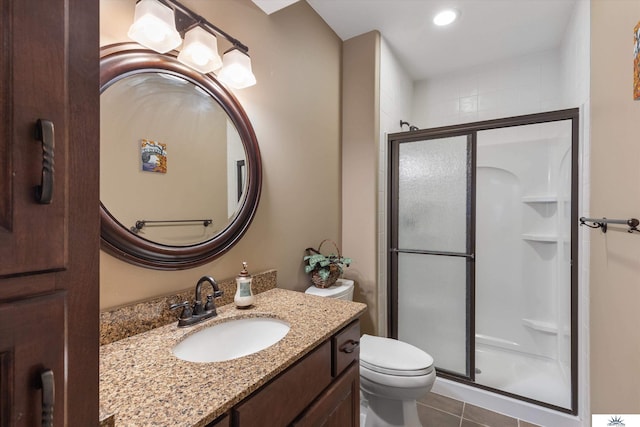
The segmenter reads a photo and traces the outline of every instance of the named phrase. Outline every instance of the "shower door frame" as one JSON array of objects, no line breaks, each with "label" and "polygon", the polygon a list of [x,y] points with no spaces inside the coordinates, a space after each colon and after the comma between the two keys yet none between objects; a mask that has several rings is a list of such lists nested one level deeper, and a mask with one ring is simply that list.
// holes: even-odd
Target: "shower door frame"
[{"label": "shower door frame", "polygon": [[[467,265],[467,356],[468,376],[463,376],[437,368],[437,376],[561,412],[576,415],[578,410],[578,226],[579,142],[579,108],[573,108],[477,122],[389,134],[387,138],[388,160],[388,185],[387,198],[389,213],[387,227],[387,293],[389,297],[389,303],[387,307],[387,329],[391,338],[398,339],[398,253],[416,253],[398,249],[398,213],[399,207],[397,190],[399,182],[398,159],[399,144],[404,143],[459,136],[467,136],[470,143],[471,166],[468,193],[470,207],[468,231],[471,244]],[[475,382],[475,242],[476,172],[477,135],[480,131],[561,121],[571,120],[571,211],[570,218],[571,254],[570,273],[571,363],[571,408],[565,408],[484,385]]]}]

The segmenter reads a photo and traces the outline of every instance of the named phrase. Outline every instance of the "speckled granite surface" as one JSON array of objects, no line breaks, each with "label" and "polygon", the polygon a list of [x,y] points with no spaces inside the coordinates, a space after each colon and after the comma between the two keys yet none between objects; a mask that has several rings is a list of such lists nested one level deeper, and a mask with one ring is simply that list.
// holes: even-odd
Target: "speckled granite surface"
[{"label": "speckled granite surface", "polygon": [[[283,289],[273,289],[257,295],[254,308],[241,310],[230,304],[220,308],[218,317],[188,328],[177,328],[177,322],[126,338],[101,347],[100,366],[100,405],[105,413],[115,413],[115,427],[167,426],[186,426],[201,427],[212,421],[285,369],[341,328],[360,316],[366,309],[366,305],[342,300],[323,298]],[[170,350],[187,336],[211,325],[232,319],[259,316],[275,317],[289,322],[292,328],[281,341],[262,351],[233,360],[213,363],[195,363],[183,361],[174,357]]]},{"label": "speckled granite surface", "polygon": [[[181,292],[102,312],[100,316],[100,345],[105,345],[127,337],[166,325],[176,321],[179,313],[168,309],[171,304],[190,300],[191,304],[195,299],[195,281],[192,287]],[[253,275],[252,288],[254,295],[276,287],[277,281],[277,270],[271,270]],[[235,277],[218,283],[220,288],[224,293],[222,297],[216,300],[216,306],[222,306],[233,302],[236,290]],[[203,287],[203,296],[212,292],[208,285]]]}]

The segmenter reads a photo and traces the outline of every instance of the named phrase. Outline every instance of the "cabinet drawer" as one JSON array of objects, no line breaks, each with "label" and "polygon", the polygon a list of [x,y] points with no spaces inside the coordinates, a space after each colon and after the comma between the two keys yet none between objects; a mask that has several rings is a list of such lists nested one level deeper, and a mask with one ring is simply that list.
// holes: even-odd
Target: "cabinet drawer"
[{"label": "cabinet drawer", "polygon": [[234,425],[249,426],[265,426],[276,427],[289,425],[332,381],[330,359],[331,361],[331,342],[327,341],[311,353],[262,388],[255,394],[237,406],[234,410]]},{"label": "cabinet drawer", "polygon": [[336,377],[355,360],[359,360],[360,325],[358,320],[356,320],[332,337],[332,376]]}]

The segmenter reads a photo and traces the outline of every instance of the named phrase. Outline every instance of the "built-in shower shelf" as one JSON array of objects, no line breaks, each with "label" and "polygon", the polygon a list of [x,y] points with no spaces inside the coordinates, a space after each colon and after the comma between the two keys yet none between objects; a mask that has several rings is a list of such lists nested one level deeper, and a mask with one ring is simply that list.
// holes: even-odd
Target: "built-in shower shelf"
[{"label": "built-in shower shelf", "polygon": [[542,321],[533,319],[523,318],[521,323],[526,327],[530,328],[534,330],[550,334],[558,334],[558,329],[557,324],[550,322]]},{"label": "built-in shower shelf", "polygon": [[529,241],[533,241],[547,243],[558,243],[559,239],[559,236],[555,234],[528,233],[527,233],[522,235],[522,239]]},{"label": "built-in shower shelf", "polygon": [[555,195],[533,195],[531,196],[526,196],[522,197],[522,202],[527,203],[554,203],[558,201],[558,197]]}]

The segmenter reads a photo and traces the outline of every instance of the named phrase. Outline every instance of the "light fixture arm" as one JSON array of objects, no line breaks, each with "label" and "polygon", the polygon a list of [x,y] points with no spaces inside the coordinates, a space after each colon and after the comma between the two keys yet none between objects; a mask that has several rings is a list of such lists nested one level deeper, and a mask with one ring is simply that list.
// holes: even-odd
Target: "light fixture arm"
[{"label": "light fixture arm", "polygon": [[197,14],[176,0],[157,0],[172,9],[176,12],[176,27],[179,32],[183,33],[191,28],[195,26],[199,26],[215,36],[222,36],[236,48],[242,51],[243,53],[248,54],[249,48],[241,42],[210,22],[200,15]]}]

